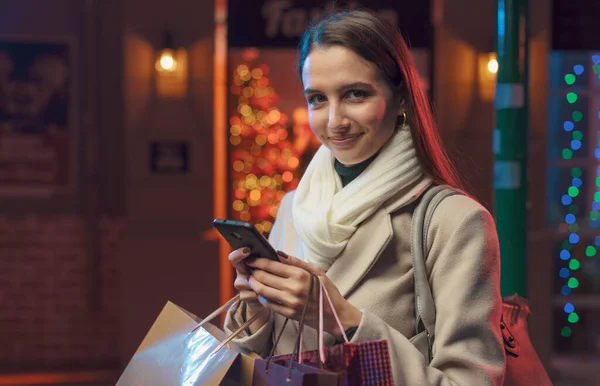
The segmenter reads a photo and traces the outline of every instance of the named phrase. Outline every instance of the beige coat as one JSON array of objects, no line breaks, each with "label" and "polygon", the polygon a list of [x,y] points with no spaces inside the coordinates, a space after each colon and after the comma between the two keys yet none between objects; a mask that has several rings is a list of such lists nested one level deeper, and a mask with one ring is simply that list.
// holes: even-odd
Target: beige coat
[{"label": "beige coat", "polygon": [[[426,266],[436,308],[436,323],[432,362],[427,367],[421,353],[408,341],[415,333],[412,256],[410,250],[411,218],[415,200],[431,182],[426,178],[399,192],[359,226],[344,250],[326,274],[348,301],[364,313],[352,341],[388,339],[394,378],[396,385],[501,385],[503,380],[505,355],[500,331],[501,299],[499,288],[499,248],[494,222],[488,211],[471,198],[459,195],[448,197],[441,202],[434,213],[428,235],[428,252]],[[270,239],[275,248],[301,258],[301,243],[292,221],[293,192],[286,195],[282,202]],[[272,313],[267,323],[253,335],[238,337],[236,343],[265,357],[272,346],[272,333],[281,329],[284,318]],[[292,353],[298,323],[289,323],[277,349],[278,353]],[[227,315],[224,328],[230,332],[242,323],[240,308],[234,306]],[[303,339],[307,350],[316,348],[316,331],[309,328]],[[333,344],[333,337],[327,336],[326,344]]]}]

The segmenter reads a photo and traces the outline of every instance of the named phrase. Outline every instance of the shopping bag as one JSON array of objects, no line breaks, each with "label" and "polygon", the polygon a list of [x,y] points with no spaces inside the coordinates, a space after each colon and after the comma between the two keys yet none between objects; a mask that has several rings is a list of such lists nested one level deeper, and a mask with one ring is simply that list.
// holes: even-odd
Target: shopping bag
[{"label": "shopping bag", "polygon": [[224,344],[226,337],[225,333],[204,320],[201,327],[196,328],[202,319],[168,301],[164,307],[117,382],[117,386],[130,386],[151,385],[155,386],[234,385],[250,385],[252,380],[254,356],[244,352],[233,343]]},{"label": "shopping bag", "polygon": [[[326,360],[323,364],[323,369],[333,372],[341,374],[344,380],[344,384],[350,386],[365,386],[369,385],[394,386],[387,339],[374,341],[358,342],[350,342],[324,348]],[[302,352],[302,363],[314,366],[318,366],[319,358],[319,350]],[[292,358],[292,354],[275,356],[271,361],[280,364]]]},{"label": "shopping bag", "polygon": [[254,364],[253,386],[278,386],[282,385],[291,386],[343,386],[343,378],[340,378],[338,374],[289,360],[278,363],[273,362],[269,363],[268,359],[257,359]]},{"label": "shopping bag", "polygon": [[506,386],[531,385],[544,386],[553,385],[541,361],[538,356],[530,339],[527,319],[530,312],[529,308],[525,299],[517,295],[507,297],[503,297],[503,303],[501,324],[501,328],[506,354],[506,370],[504,384]]},{"label": "shopping bag", "polygon": [[[272,361],[275,350],[288,322],[287,318],[273,345],[270,353],[267,359],[259,359],[254,362],[253,386],[267,386],[286,385],[303,386],[305,385],[342,386],[344,378],[338,373],[328,371],[322,368],[322,361],[318,361],[318,366],[310,366],[300,363],[295,359],[302,358],[299,354],[302,350],[302,337],[306,316],[307,307],[313,292],[315,280],[319,280],[319,306],[318,312],[319,326],[319,331],[323,331],[323,325],[322,288],[325,289],[320,280],[315,276],[311,275],[310,289],[309,294],[305,302],[299,323],[299,327],[293,354],[286,360],[281,360],[276,363]],[[318,335],[318,344],[321,354],[323,351],[323,337],[322,333]],[[323,359],[323,356],[319,356],[318,359]],[[338,324],[341,325],[338,317]]]},{"label": "shopping bag", "polygon": [[[317,334],[318,338],[318,350],[302,352],[302,332],[304,324],[303,317],[300,323],[298,339],[295,352],[291,354],[275,356],[271,361],[277,365],[281,365],[297,359],[299,363],[331,373],[336,374],[339,384],[351,386],[390,386],[394,385],[387,339],[362,342],[349,342],[344,332],[345,343],[329,347],[325,347],[323,343],[323,299],[327,300],[341,331],[343,328],[324,284],[320,278],[316,277],[318,287],[319,309]],[[255,377],[260,370],[258,361],[255,365]]]}]

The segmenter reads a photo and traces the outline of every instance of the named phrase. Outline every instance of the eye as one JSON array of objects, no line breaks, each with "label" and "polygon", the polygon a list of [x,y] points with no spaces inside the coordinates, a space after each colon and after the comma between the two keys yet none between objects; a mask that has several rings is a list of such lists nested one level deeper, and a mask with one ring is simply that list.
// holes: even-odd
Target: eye
[{"label": "eye", "polygon": [[313,105],[325,102],[326,99],[324,95],[320,94],[314,94],[307,97],[307,100],[310,105]]},{"label": "eye", "polygon": [[367,91],[355,89],[357,90],[350,90],[346,93],[346,97],[349,99],[357,100],[361,100],[365,99],[368,95]]}]

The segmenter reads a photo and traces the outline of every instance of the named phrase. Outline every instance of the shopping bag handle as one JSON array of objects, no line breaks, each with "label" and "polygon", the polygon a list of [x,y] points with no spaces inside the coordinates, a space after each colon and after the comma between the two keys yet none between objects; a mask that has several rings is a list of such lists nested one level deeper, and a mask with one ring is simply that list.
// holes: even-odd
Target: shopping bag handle
[{"label": "shopping bag handle", "polygon": [[[319,290],[318,294],[319,299],[318,318],[318,330],[317,328],[318,345],[320,365],[324,364],[326,360],[325,356],[324,333],[324,328],[323,317],[324,313],[323,296],[326,298],[334,316],[337,324],[343,336],[345,343],[349,342],[340,319],[334,307],[325,285],[319,276],[315,276],[319,284]],[[302,329],[300,332],[299,363],[302,363]],[[311,282],[311,289],[312,287],[312,280]]]},{"label": "shopping bag handle", "polygon": [[317,277],[321,287],[322,291],[320,294],[320,306],[321,314],[320,312],[321,318],[320,325],[321,333],[323,330],[323,325],[322,318],[323,314],[322,295],[324,295],[327,300],[331,310],[335,318],[337,325],[341,332],[344,339],[345,343],[348,343],[349,341],[346,334],[340,319],[333,305],[333,303],[329,295],[325,285],[321,279]]},{"label": "shopping bag handle", "polygon": [[222,313],[227,309],[240,300],[240,296],[241,295],[237,294],[221,306],[218,308],[208,316],[201,321],[191,332],[191,333],[195,332],[198,328],[202,327],[204,324],[210,322]]},{"label": "shopping bag handle", "polygon": [[[323,298],[324,296],[326,298],[338,326],[338,327],[342,333],[345,343],[349,342],[340,319],[335,308],[324,283],[321,278],[315,275],[311,275],[311,293],[307,299],[305,306],[305,308],[311,295],[315,277],[318,282],[318,299],[319,303],[318,310],[318,325],[317,332],[319,356],[318,357],[318,366],[321,368],[326,361],[325,355],[324,334],[324,326],[323,317],[324,313]],[[297,349],[298,354],[297,358],[299,363],[302,363],[302,345],[303,321],[299,331],[299,341]],[[304,319],[304,312],[302,317]]]},{"label": "shopping bag handle", "polygon": [[[317,357],[319,366],[321,369],[326,360],[325,356],[323,318],[324,312],[323,297],[325,297],[332,311],[345,342],[349,342],[340,319],[334,307],[331,299],[325,285],[321,279],[315,275],[311,275],[310,280],[310,288],[309,293],[305,302],[299,324],[299,329],[291,360],[288,366],[289,375],[291,376],[292,366],[292,361],[295,360],[302,364],[302,339],[308,305],[314,290],[315,278],[318,282],[318,298],[319,302],[317,320],[318,327],[317,332],[319,356]],[[289,320],[290,319],[286,318],[283,325],[278,334],[269,354],[265,367],[267,372],[277,346]]]},{"label": "shopping bag handle", "polygon": [[317,275],[317,279],[319,284],[319,328],[318,327],[319,351],[320,361],[324,364],[326,360],[325,356],[324,341],[324,327],[323,318],[324,312],[323,299],[323,295],[327,300],[329,305],[338,326],[342,334],[345,343],[348,343],[349,341],[346,334],[340,319],[334,307],[325,285],[321,279]]},{"label": "shopping bag handle", "polygon": [[[296,357],[296,356],[299,351],[299,345],[301,345],[301,336],[303,329],[305,318],[306,313],[308,306],[309,300],[312,295],[314,280],[311,274],[311,280],[309,292],[308,296],[304,304],[303,309],[299,323],[299,334],[297,337],[296,342],[294,346],[294,351],[292,354],[292,359]],[[285,329],[289,320],[290,319],[286,317],[283,325],[280,330],[272,347],[268,356],[266,364],[266,369],[268,370],[269,365]]]},{"label": "shopping bag handle", "polygon": [[[294,359],[297,358],[299,352],[301,356],[301,344],[302,339],[301,337],[304,326],[305,319],[306,313],[308,306],[309,300],[312,295],[313,290],[314,286],[314,278],[311,274],[310,283],[310,287],[308,296],[304,304],[302,313],[301,318],[299,322],[299,330],[296,342],[294,346],[294,351],[291,359],[288,366],[288,379],[291,379],[292,371],[292,364]],[[290,319],[286,317],[282,327],[277,335],[276,339],[271,349],[265,364],[265,372],[268,373],[270,365],[276,349],[286,327],[289,320]],[[300,364],[301,362],[301,357],[300,358]]]},{"label": "shopping bag handle", "polygon": [[268,309],[262,309],[262,310],[258,312],[249,319],[236,330],[233,332],[216,347],[214,351],[215,352],[219,351],[222,348],[241,333],[248,327],[257,320],[257,318],[263,314],[263,313],[268,312]]},{"label": "shopping bag handle", "polygon": [[[234,304],[240,302],[240,295],[238,294],[218,308],[208,316],[201,321],[189,334],[194,333],[197,329],[201,328],[204,324],[210,322],[226,310],[230,308]],[[254,315],[237,329],[233,332],[225,339],[215,348],[214,352],[218,351],[226,345],[232,340],[236,337],[255,321],[265,310],[264,309]]]}]

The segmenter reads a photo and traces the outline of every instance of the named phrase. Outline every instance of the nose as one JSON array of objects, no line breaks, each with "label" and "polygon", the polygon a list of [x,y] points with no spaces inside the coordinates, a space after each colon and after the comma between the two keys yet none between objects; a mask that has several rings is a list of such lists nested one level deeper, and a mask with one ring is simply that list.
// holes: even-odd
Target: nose
[{"label": "nose", "polygon": [[345,116],[342,106],[331,103],[329,106],[328,117],[328,128],[330,132],[342,132],[346,131],[349,127],[349,120]]}]

